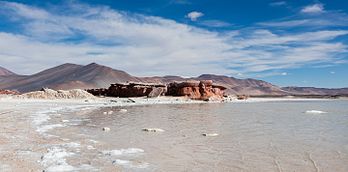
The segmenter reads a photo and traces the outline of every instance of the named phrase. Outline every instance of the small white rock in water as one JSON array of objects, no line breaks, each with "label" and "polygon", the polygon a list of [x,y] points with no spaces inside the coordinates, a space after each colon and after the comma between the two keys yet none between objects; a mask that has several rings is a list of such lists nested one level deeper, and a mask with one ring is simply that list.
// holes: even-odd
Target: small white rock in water
[{"label": "small white rock in water", "polygon": [[119,112],[125,113],[126,111],[127,113],[127,109],[120,109]]},{"label": "small white rock in water", "polygon": [[205,136],[210,137],[218,136],[220,134],[214,133],[204,133],[201,135]]},{"label": "small white rock in water", "polygon": [[151,132],[164,132],[164,130],[159,128],[143,128],[142,131]]},{"label": "small white rock in water", "polygon": [[304,113],[313,114],[319,114],[328,113],[323,111],[317,110],[308,110]]},{"label": "small white rock in water", "polygon": [[106,132],[109,132],[110,130],[110,128],[106,127],[105,126],[102,130]]},{"label": "small white rock in water", "polygon": [[111,115],[113,112],[114,111],[109,111],[107,114]]},{"label": "small white rock in water", "polygon": [[89,150],[90,150],[97,149],[92,146],[93,145],[88,145],[87,148]]},{"label": "small white rock in water", "polygon": [[108,112],[103,112],[104,115],[108,114],[106,113]]}]

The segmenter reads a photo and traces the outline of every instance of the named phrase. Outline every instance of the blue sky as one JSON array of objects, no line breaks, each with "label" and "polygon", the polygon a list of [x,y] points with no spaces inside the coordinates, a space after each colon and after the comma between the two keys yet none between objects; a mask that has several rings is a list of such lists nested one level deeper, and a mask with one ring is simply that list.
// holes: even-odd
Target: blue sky
[{"label": "blue sky", "polygon": [[83,1],[67,0],[63,1],[19,0],[17,1],[0,1],[0,65],[21,74],[31,74],[50,67],[64,63],[86,64],[95,62],[128,72],[136,76],[170,75],[195,76],[205,73],[219,74],[243,78],[255,78],[265,80],[281,86],[348,87],[348,1],[330,0],[325,1],[311,0],[292,1],[254,0],[105,0],[89,0]]}]

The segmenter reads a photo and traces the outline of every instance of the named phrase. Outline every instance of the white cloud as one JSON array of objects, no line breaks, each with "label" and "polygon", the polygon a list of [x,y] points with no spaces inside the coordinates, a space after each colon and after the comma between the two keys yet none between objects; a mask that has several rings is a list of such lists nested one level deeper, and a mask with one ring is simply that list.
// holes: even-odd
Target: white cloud
[{"label": "white cloud", "polygon": [[337,72],[331,71],[330,70],[330,74],[335,74]]},{"label": "white cloud", "polygon": [[323,4],[316,3],[318,4],[313,4],[305,7],[300,11],[303,13],[313,13],[311,14],[316,13],[320,13],[324,12],[324,8]]},{"label": "white cloud", "polygon": [[193,11],[189,13],[185,16],[188,18],[192,21],[197,21],[197,19],[205,15],[201,12],[195,11]]},{"label": "white cloud", "polygon": [[288,75],[288,73],[286,72],[282,72],[281,75],[284,76]]},{"label": "white cloud", "polygon": [[[107,7],[99,6],[94,7],[78,4],[69,4],[69,15],[51,10],[46,10],[15,3],[2,3],[0,10],[9,10],[8,15],[21,19],[21,26],[24,30],[19,34],[0,32],[0,65],[9,67],[18,73],[28,74],[34,72],[66,62],[84,64],[95,62],[126,71],[132,74],[144,76],[155,75],[172,75],[195,76],[204,73],[226,74],[228,75],[241,73],[246,77],[256,73],[300,67],[304,65],[310,65],[335,64],[344,60],[338,56],[347,52],[347,45],[341,42],[335,41],[335,38],[348,34],[348,30],[322,30],[314,32],[286,33],[275,33],[267,29],[249,29],[233,30],[220,33],[195,27],[159,17],[131,14],[114,10]],[[33,15],[32,11],[40,11],[40,14]],[[29,20],[27,15],[31,15]]]},{"label": "white cloud", "polygon": [[278,2],[273,2],[268,5],[272,6],[282,6],[287,4],[286,1],[276,1]]}]

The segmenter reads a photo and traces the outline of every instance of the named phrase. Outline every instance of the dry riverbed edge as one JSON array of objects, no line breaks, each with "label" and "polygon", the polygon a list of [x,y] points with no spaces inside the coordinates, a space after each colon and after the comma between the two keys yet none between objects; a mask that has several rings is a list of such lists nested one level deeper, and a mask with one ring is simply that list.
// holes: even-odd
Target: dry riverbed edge
[{"label": "dry riverbed edge", "polygon": [[[124,107],[138,105],[163,104],[178,104],[201,103],[218,103],[216,102],[208,102],[196,101],[181,97],[163,97],[147,99],[148,98],[104,98],[82,99],[56,99],[52,100],[42,99],[31,99],[17,98],[10,96],[2,96],[0,99],[0,121],[1,125],[0,144],[0,171],[53,171],[58,170],[67,171],[80,170],[85,171],[93,170],[93,167],[83,164],[78,167],[74,167],[68,164],[66,160],[72,153],[67,151],[70,146],[74,146],[68,142],[54,136],[52,137],[46,132],[60,127],[67,127],[62,124],[53,124],[49,121],[51,115],[59,115],[60,111],[69,111],[73,112],[85,108],[93,108],[117,106]],[[223,102],[249,103],[254,102],[277,101],[307,101],[322,100],[324,99],[281,98],[251,98],[247,100],[237,100],[231,97]],[[152,128],[157,126],[148,126]]]}]

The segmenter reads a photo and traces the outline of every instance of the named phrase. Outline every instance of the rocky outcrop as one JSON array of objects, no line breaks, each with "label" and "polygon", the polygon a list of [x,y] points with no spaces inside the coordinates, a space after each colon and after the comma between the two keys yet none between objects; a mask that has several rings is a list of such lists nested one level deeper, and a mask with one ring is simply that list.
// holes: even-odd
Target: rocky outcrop
[{"label": "rocky outcrop", "polygon": [[108,89],[104,88],[99,88],[95,89],[90,89],[86,90],[86,91],[95,96],[108,96]]},{"label": "rocky outcrop", "polygon": [[178,83],[177,82],[169,83],[168,85],[158,84],[136,83],[127,83],[123,84],[119,83],[112,84],[108,89],[103,88],[99,89],[90,89],[86,91],[96,96],[124,97],[149,97],[170,96],[185,96],[195,100],[222,100],[224,93],[225,87],[213,84],[213,81],[209,80],[203,80],[201,81],[190,81]]},{"label": "rocky outcrop", "polygon": [[247,95],[237,95],[237,99],[240,100],[246,100],[250,97]]},{"label": "rocky outcrop", "polygon": [[167,90],[166,85],[158,84],[137,83],[127,83],[123,84],[119,83],[114,83],[116,84],[111,84],[111,86],[107,89],[103,88],[99,89],[90,89],[86,91],[90,93],[97,96],[101,96],[120,97],[144,97],[144,96],[152,98],[152,97],[156,97],[161,96],[165,94]]},{"label": "rocky outcrop", "polygon": [[12,95],[16,95],[20,93],[19,92],[10,90],[0,90],[0,94]]},{"label": "rocky outcrop", "polygon": [[111,85],[108,90],[107,94],[108,96],[119,97],[141,97],[145,96],[150,97],[157,97],[164,94],[166,91],[166,87],[165,85],[157,84],[136,83],[131,83],[121,84],[115,83],[117,84],[111,84]]},{"label": "rocky outcrop", "polygon": [[226,88],[222,86],[217,85],[213,85],[213,81],[211,80],[204,80],[200,81],[189,81],[178,83],[176,82],[168,84],[168,90],[166,95],[175,96],[185,96],[195,100],[206,100],[204,101],[211,100],[222,100],[223,96],[224,96],[224,92],[223,92]]}]

